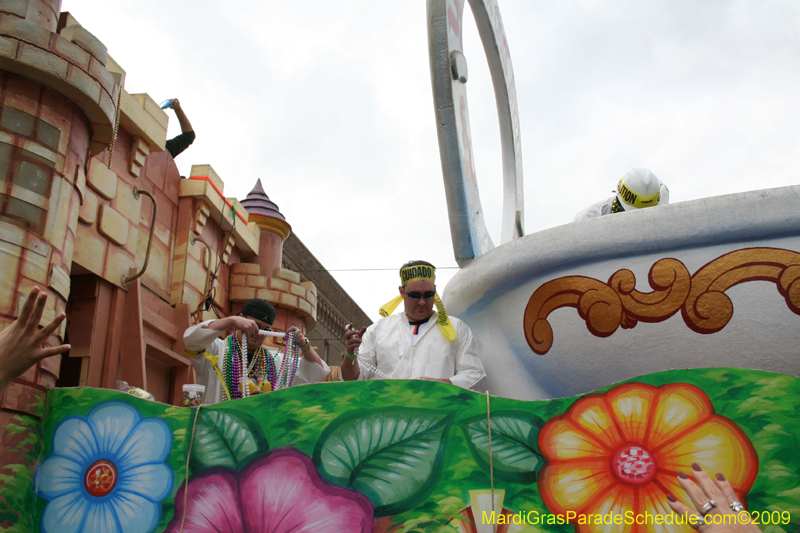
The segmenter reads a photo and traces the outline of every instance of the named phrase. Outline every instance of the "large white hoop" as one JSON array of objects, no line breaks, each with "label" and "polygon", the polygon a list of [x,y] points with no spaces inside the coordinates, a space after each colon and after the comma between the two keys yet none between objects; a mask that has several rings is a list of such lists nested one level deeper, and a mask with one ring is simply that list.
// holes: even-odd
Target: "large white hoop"
[{"label": "large white hoop", "polygon": [[[468,77],[466,60],[463,53],[462,26],[465,0],[427,0],[430,65],[439,144],[455,258],[460,266],[464,266],[472,260],[495,247],[488,233],[480,200],[474,163],[467,103],[466,84]],[[503,205],[501,243],[505,243],[524,235],[524,217],[521,142],[515,85],[508,44],[505,36],[497,0],[469,0],[484,48],[494,87],[500,130],[503,172]]]}]

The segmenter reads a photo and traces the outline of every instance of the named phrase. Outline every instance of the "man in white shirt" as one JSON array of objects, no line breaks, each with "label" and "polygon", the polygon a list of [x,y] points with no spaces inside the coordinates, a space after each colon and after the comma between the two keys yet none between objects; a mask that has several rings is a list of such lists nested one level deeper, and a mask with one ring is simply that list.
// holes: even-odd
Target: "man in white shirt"
[{"label": "man in white shirt", "polygon": [[[468,326],[457,318],[448,316],[435,290],[435,266],[425,261],[414,261],[405,264],[400,270],[402,284],[399,288],[399,296],[381,308],[382,319],[368,328],[347,331],[345,338],[347,353],[341,367],[342,376],[345,381],[377,379],[414,379],[433,380],[452,384],[465,388],[479,390],[484,386],[485,373],[471,331]],[[389,316],[402,300],[405,313]],[[435,303],[438,312],[432,311]]]},{"label": "man in white shirt", "polygon": [[[292,368],[290,359],[285,366],[282,353],[271,354],[262,346],[266,336],[260,335],[259,330],[271,331],[275,316],[275,309],[269,302],[259,299],[253,299],[246,303],[238,315],[204,322],[187,329],[184,335],[184,346],[196,373],[198,382],[206,387],[204,403],[208,405],[231,399],[237,399],[251,394],[287,386],[318,382],[330,372],[328,365],[321,360],[302,333],[295,327],[290,327],[287,333],[296,332],[296,344],[302,353],[296,367]],[[233,330],[225,340],[219,338],[222,332]],[[242,366],[247,366],[247,379],[242,370]],[[246,335],[246,354],[243,339]]]}]

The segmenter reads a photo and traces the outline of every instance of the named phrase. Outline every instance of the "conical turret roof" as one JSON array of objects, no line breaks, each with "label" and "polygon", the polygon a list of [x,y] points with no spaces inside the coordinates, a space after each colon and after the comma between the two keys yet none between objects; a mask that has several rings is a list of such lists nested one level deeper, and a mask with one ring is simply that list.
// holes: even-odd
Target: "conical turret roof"
[{"label": "conical turret roof", "polygon": [[285,220],[285,218],[279,210],[278,206],[270,200],[264,190],[260,179],[258,179],[254,187],[247,196],[241,203],[250,215],[257,215]]}]

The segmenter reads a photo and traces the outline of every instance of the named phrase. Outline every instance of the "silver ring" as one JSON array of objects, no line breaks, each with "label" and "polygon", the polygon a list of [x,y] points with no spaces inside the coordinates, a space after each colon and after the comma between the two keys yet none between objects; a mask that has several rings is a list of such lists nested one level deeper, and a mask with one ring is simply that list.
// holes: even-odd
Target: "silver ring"
[{"label": "silver ring", "polygon": [[739,513],[744,510],[744,506],[739,502],[738,501],[734,501],[729,504],[730,508],[736,513]]},{"label": "silver ring", "polygon": [[699,511],[703,516],[705,515],[712,510],[712,509],[717,507],[715,500],[711,499],[703,505],[699,510]]}]

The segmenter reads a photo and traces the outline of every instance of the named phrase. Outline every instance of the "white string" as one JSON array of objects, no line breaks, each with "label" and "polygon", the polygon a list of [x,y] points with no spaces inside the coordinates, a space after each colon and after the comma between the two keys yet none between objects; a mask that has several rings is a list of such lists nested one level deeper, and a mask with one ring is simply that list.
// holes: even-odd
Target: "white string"
[{"label": "white string", "polygon": [[405,378],[400,378],[391,376],[380,371],[374,366],[367,362],[362,357],[358,357],[359,365],[362,365],[372,372],[378,375],[383,378],[388,379],[412,379],[416,380],[420,379],[419,377]]},{"label": "white string", "polygon": [[259,335],[263,337],[285,337],[286,334],[282,332],[277,332],[266,330],[259,330]]}]

